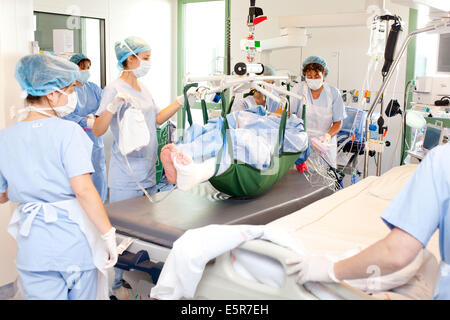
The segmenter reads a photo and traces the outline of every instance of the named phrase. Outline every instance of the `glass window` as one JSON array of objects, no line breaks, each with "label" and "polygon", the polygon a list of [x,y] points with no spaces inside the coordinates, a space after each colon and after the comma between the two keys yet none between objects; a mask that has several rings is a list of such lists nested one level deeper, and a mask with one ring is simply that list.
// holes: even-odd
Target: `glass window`
[{"label": "glass window", "polygon": [[104,47],[105,46],[104,25],[105,21],[102,19],[79,17],[73,17],[66,15],[39,12],[35,12],[35,40],[41,52],[44,51],[51,52],[59,56],[65,57],[69,59],[74,53],[84,53],[91,61],[91,76],[90,80],[104,88],[106,81]]},{"label": "glass window", "polygon": [[85,46],[82,51],[91,61],[91,81],[100,85],[101,83],[101,47],[99,44],[101,43],[100,38],[100,19],[85,18],[85,25],[84,42]]},{"label": "glass window", "polygon": [[[229,14],[229,0],[179,0],[179,5],[178,56],[178,93],[182,94],[182,80],[185,74],[200,75],[223,74],[227,72],[227,68],[226,27],[227,14]],[[202,117],[201,106],[198,101],[192,108],[192,114],[194,122],[202,122]],[[220,109],[220,105],[208,102],[208,109]],[[180,127],[183,120],[180,111],[178,114],[178,126]]]},{"label": "glass window", "polygon": [[450,33],[443,33],[445,34],[440,34],[439,39],[439,51],[438,60],[437,71],[440,72],[445,72],[450,73],[450,58],[449,60],[450,54]]},{"label": "glass window", "polygon": [[185,4],[184,35],[184,73],[189,73],[199,75],[219,74],[224,74],[225,38],[225,1],[212,1],[208,2],[189,3]]},{"label": "glass window", "polygon": [[[423,33],[417,35],[416,46],[416,52],[415,75],[416,77],[421,76],[435,76],[437,71],[438,46],[439,40],[439,35],[436,33]],[[430,9],[427,7],[421,7],[418,11],[418,28],[422,28],[426,26],[430,21]]]}]

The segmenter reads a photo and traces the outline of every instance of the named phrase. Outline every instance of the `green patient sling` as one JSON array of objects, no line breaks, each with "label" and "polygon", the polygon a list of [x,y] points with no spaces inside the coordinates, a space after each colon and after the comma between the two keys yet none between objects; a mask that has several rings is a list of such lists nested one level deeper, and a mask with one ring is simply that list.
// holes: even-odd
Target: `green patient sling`
[{"label": "green patient sling", "polygon": [[[216,171],[214,177],[210,178],[210,182],[217,190],[221,192],[237,198],[249,198],[257,196],[265,192],[278,182],[294,164],[303,152],[291,153],[283,152],[283,148],[287,117],[287,109],[283,111],[280,123],[277,144],[271,160],[270,167],[262,171],[244,163],[238,163],[234,158],[231,138],[227,130],[229,127],[226,115],[230,112],[234,100],[234,96],[227,109],[225,94],[221,92],[222,112],[222,116],[224,123],[222,130],[223,144],[217,158]],[[217,175],[224,150],[225,140],[229,155],[232,162],[229,168],[221,174]],[[189,124],[192,125],[192,117],[187,95],[187,89],[198,86],[198,84],[191,84],[186,86],[184,90],[185,98],[185,104],[183,110],[187,115]],[[202,109],[204,123],[207,123],[206,103],[202,100]],[[183,137],[184,139],[184,120],[182,124]]]}]

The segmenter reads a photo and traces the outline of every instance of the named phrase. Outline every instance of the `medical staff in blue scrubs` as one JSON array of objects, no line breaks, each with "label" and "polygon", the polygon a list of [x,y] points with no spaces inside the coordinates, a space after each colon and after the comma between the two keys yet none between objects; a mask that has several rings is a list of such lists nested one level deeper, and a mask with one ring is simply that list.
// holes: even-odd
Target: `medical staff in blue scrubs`
[{"label": "medical staff in blue scrubs", "polygon": [[[144,190],[149,194],[156,193],[156,164],[158,145],[156,130],[156,126],[162,124],[171,118],[181,107],[184,103],[184,96],[180,96],[170,105],[163,110],[157,107],[150,92],[140,79],[148,74],[150,67],[151,48],[146,41],[138,37],[129,37],[115,44],[115,50],[119,68],[122,70],[120,77],[109,84],[105,87],[99,110],[97,110],[93,133],[98,137],[103,135],[110,126],[113,136],[113,141],[108,178],[108,183],[110,190],[110,203],[139,197],[145,195]],[[119,140],[120,130],[117,118],[122,119],[124,112],[132,106],[142,111],[150,136],[150,142],[140,150],[129,153],[126,159],[119,149]],[[116,268],[116,277],[112,289],[115,296],[120,299],[126,299],[129,293],[119,293],[123,291],[122,270]]]},{"label": "medical staff in blue scrubs", "polygon": [[298,282],[302,284],[309,281],[336,282],[343,280],[362,279],[367,278],[372,275],[367,272],[370,266],[379,266],[382,275],[393,273],[402,269],[412,262],[422,249],[426,247],[432,236],[439,230],[439,234],[441,261],[440,274],[435,286],[435,299],[450,300],[450,161],[450,144],[434,148],[429,152],[405,186],[387,208],[381,217],[386,224],[391,230],[387,237],[377,242],[353,257],[334,263],[327,256],[300,256],[286,262],[295,266],[287,273],[298,273]]},{"label": "medical staff in blue scrubs", "polygon": [[[74,89],[77,94],[78,101],[77,106],[74,112],[64,117],[64,119],[73,121],[79,124],[84,130],[92,141],[93,142],[92,161],[95,171],[91,176],[94,184],[98,191],[104,203],[107,199],[108,195],[108,190],[106,178],[106,164],[103,137],[96,137],[92,132],[92,128],[94,124],[94,116],[98,109],[99,108],[102,95],[102,90],[99,86],[92,82],[87,81],[81,86],[76,86]],[[70,61],[76,64],[82,70],[88,72],[91,66],[91,61],[84,54],[76,54],[71,57]]]},{"label": "medical staff in blue scrubs", "polygon": [[295,85],[291,90],[304,98],[303,99],[291,98],[291,112],[301,118],[303,117],[303,107],[306,106],[305,119],[306,130],[311,138],[317,138],[329,148],[327,159],[329,163],[332,167],[336,168],[337,146],[337,140],[336,136],[342,127],[343,120],[345,117],[345,110],[343,101],[338,89],[326,82],[325,79],[329,71],[326,61],[322,58],[318,56],[310,56],[303,61],[302,68],[302,75],[305,77],[305,81]]},{"label": "medical staff in blue scrubs", "polygon": [[75,110],[77,102],[74,85],[83,79],[77,65],[63,59],[46,55],[29,55],[21,59],[16,66],[15,77],[26,94],[27,107],[20,110],[18,122],[0,131],[0,204],[10,200],[18,204],[7,230],[17,241],[16,265],[27,299],[109,299],[105,269],[113,267],[117,260],[115,230],[111,225],[99,195],[90,176],[94,171],[91,161],[92,143],[81,127],[73,122],[60,119]]},{"label": "medical staff in blue scrubs", "polygon": [[[280,104],[276,102],[269,97],[264,96],[263,94],[255,90],[253,95],[249,95],[245,97],[236,98],[232,106],[232,112],[242,111],[250,109],[260,105],[266,108],[267,111],[273,113],[280,109]],[[273,68],[265,64],[263,76],[275,76],[276,74]],[[267,80],[266,82],[270,84],[274,84],[274,80]],[[279,97],[279,95],[276,91],[271,92],[276,96]]]},{"label": "medical staff in blue scrubs", "polygon": [[[112,148],[108,179],[108,183],[110,190],[110,202],[115,202],[145,195],[141,186],[150,194],[156,192],[154,188],[156,183],[156,164],[158,144],[156,133],[156,126],[162,124],[171,118],[180,108],[185,101],[182,95],[164,110],[157,107],[149,90],[140,79],[149,73],[151,66],[150,62],[151,52],[150,46],[143,39],[136,37],[130,37],[116,43],[115,48],[118,64],[122,71],[120,77],[109,84],[105,87],[93,129],[94,135],[98,137],[103,135],[110,126],[114,138]],[[144,115],[146,125],[150,133],[150,143],[138,151],[134,151],[127,156],[131,169],[127,165],[125,157],[119,150],[118,143],[119,139],[118,110],[121,118],[125,110],[131,106],[141,110]]]}]

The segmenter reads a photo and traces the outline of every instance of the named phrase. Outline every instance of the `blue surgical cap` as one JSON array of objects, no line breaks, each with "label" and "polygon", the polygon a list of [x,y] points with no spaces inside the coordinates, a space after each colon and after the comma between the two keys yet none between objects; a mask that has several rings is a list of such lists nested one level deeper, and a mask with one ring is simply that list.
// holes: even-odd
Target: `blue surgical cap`
[{"label": "blue surgical cap", "polygon": [[275,70],[271,67],[268,65],[264,65],[264,70],[263,75],[266,76],[275,76],[276,74]]},{"label": "blue surgical cap", "polygon": [[141,52],[151,50],[150,46],[148,45],[146,41],[141,38],[132,36],[134,37],[129,37],[124,40],[115,43],[115,49],[116,55],[118,62],[119,67],[123,67],[123,62],[130,56],[134,54],[138,55],[137,54]]},{"label": "blue surgical cap", "polygon": [[90,61],[91,60],[84,55],[85,54],[79,53],[74,55],[70,58],[70,60],[71,62],[77,64],[75,65],[79,65],[80,62],[84,60],[86,60]]},{"label": "blue surgical cap", "polygon": [[315,63],[322,65],[324,68],[326,73],[328,74],[329,72],[329,70],[326,62],[325,59],[319,56],[310,56],[303,61],[302,68],[304,69],[306,65],[310,64]]},{"label": "blue surgical cap", "polygon": [[78,66],[75,64],[62,58],[54,56],[42,54],[35,54],[26,56],[19,60],[16,66],[15,77],[24,91],[33,96],[44,96],[50,93],[68,86],[74,82],[80,80],[80,74]]}]

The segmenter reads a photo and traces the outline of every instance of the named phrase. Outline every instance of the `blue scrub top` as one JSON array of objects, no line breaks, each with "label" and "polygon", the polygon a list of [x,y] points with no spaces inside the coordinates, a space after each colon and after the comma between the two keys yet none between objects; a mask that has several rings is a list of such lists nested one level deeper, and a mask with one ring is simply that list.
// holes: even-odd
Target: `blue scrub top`
[{"label": "blue scrub top", "polygon": [[[344,103],[341,96],[339,90],[335,87],[329,84],[325,83],[324,86],[328,86],[329,90],[331,94],[332,108],[332,121],[337,122],[343,120],[346,116]],[[313,99],[310,88],[307,88],[308,98],[314,105],[326,108],[328,107],[328,95],[327,90],[323,89],[318,99]],[[302,118],[303,105],[306,104],[302,99],[298,99],[293,97],[290,99],[291,103],[291,113],[296,114],[300,118]],[[293,92],[299,95],[303,95],[304,87],[307,84],[301,83],[295,85],[292,89]]]},{"label": "blue scrub top", "polygon": [[[448,145],[436,147],[428,153],[406,185],[388,207],[381,217],[390,229],[396,227],[403,230],[411,235],[419,241],[426,247],[433,234],[439,229],[440,251],[442,260],[446,263],[450,264],[450,162],[450,143]],[[439,285],[439,295],[435,298],[440,299],[450,299],[450,274],[441,278]]]},{"label": "blue scrub top", "polygon": [[[87,121],[86,116],[90,114],[95,115],[99,107],[102,96],[102,89],[94,83],[90,82],[86,82],[83,86],[75,86],[74,89],[77,94],[78,100],[77,106],[74,112],[63,118],[65,119],[73,121],[79,124],[83,128],[87,128]],[[94,142],[98,141],[102,141],[101,138],[97,138]]]},{"label": "blue scrub top", "polygon": [[142,82],[138,80],[141,91],[137,91],[119,77],[104,89],[100,107],[96,114],[98,116],[102,115],[108,106],[113,100],[118,93],[125,93],[132,97],[137,105],[135,107],[143,111],[148,129],[150,133],[150,143],[139,151],[135,151],[127,155],[128,161],[134,173],[131,173],[126,163],[125,158],[120,152],[118,147],[119,135],[119,130],[117,116],[121,120],[125,111],[130,105],[124,105],[113,117],[111,121],[110,126],[113,136],[113,143],[111,151],[111,156],[108,179],[108,184],[110,188],[126,190],[140,190],[136,180],[145,188],[150,188],[156,184],[156,163],[158,147],[156,128],[156,115],[160,112],[154,102],[152,95]]},{"label": "blue scrub top", "polygon": [[67,115],[64,119],[78,123],[84,130],[94,144],[92,155],[92,161],[95,171],[92,175],[93,182],[103,201],[106,201],[108,194],[107,190],[106,171],[106,164],[103,137],[97,137],[92,133],[92,129],[87,129],[87,120],[86,116],[91,115],[89,114],[95,115],[100,105],[102,94],[102,89],[94,83],[88,82],[81,86],[75,86],[74,89],[77,94],[78,100],[77,106],[73,113]]},{"label": "blue scrub top", "polygon": [[[72,122],[53,117],[27,122],[20,122],[0,131],[0,193],[8,192],[9,199],[13,202],[21,204],[32,202],[41,202],[48,203],[74,199],[75,195],[70,182],[70,178],[94,172],[91,160],[92,143],[88,137],[78,125]],[[17,241],[18,247],[16,261],[17,268],[30,271],[46,271],[89,270],[95,268],[87,239],[76,224],[68,219],[67,213],[58,208],[58,221],[51,223],[46,223],[42,212],[38,213],[33,223],[28,237],[18,236]],[[23,214],[20,225],[27,216]]]}]

